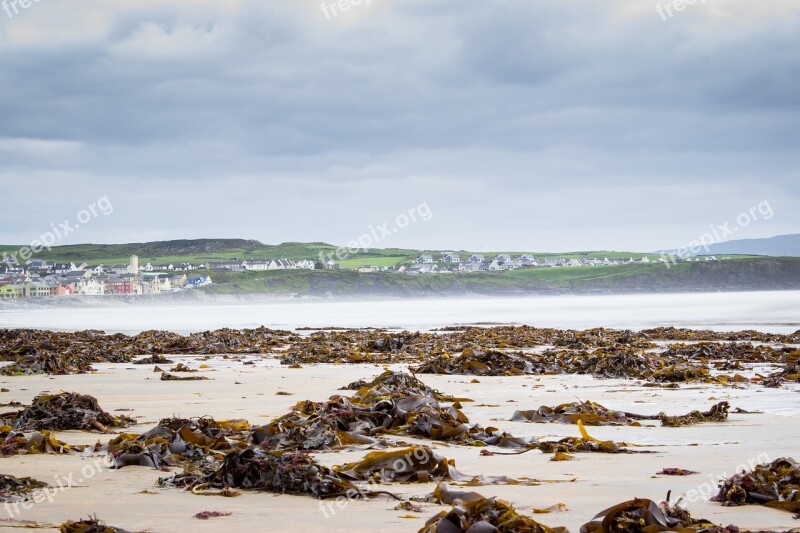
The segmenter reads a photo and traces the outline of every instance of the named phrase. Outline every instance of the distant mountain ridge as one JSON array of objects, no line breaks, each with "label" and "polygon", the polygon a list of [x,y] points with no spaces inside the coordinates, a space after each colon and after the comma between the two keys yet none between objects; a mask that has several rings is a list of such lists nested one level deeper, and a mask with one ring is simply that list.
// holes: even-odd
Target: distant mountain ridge
[{"label": "distant mountain ridge", "polygon": [[766,238],[732,240],[709,245],[710,253],[716,255],[728,254],[747,255],[776,256],[783,256],[800,257],[800,234],[789,234]]}]

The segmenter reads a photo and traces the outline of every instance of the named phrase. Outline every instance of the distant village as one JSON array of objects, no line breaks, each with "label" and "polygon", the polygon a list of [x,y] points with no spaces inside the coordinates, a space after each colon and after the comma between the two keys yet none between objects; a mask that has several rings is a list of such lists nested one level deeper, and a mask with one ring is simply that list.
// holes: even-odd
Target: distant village
[{"label": "distant village", "polygon": [[[638,259],[631,258],[625,259],[588,259],[546,258],[542,260],[537,260],[534,255],[524,254],[515,258],[508,254],[499,254],[490,259],[481,254],[471,254],[463,260],[457,252],[440,252],[437,259],[432,255],[419,255],[412,264],[393,267],[362,266],[358,270],[362,272],[371,272],[385,270],[392,270],[409,274],[425,274],[467,272],[499,272],[518,269],[568,267],[588,267],[652,262],[646,255]],[[709,257],[677,259],[681,262],[717,261],[716,256]],[[667,258],[659,258],[660,262],[668,262]]]},{"label": "distant village", "polygon": [[[341,265],[331,260],[323,262],[307,259],[296,261],[285,259],[237,259],[214,261],[203,264],[139,264],[139,258],[134,255],[126,265],[90,266],[85,263],[50,263],[36,258],[28,260],[24,265],[0,263],[0,299],[38,298],[52,296],[128,296],[160,294],[200,288],[213,284],[209,271],[234,272],[289,270],[341,269]],[[515,258],[508,254],[499,254],[489,259],[480,254],[471,254],[463,260],[457,252],[440,252],[435,259],[433,255],[420,255],[413,262],[392,267],[364,264],[354,269],[361,273],[380,272],[398,272],[410,275],[482,272],[498,272],[528,268],[585,267],[637,263],[652,263],[648,257],[621,259],[584,259],[548,258],[538,261],[533,255],[525,254]],[[682,262],[718,260],[713,255],[701,258],[684,258]],[[663,256],[659,261],[666,262]]]}]

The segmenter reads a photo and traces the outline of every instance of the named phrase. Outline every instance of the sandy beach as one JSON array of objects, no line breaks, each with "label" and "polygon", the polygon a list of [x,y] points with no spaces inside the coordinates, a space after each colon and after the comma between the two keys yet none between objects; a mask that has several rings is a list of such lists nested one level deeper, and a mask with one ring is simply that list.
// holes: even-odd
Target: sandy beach
[{"label": "sandy beach", "polygon": [[[533,486],[483,486],[468,489],[510,500],[522,514],[563,502],[567,511],[534,515],[542,523],[576,530],[602,509],[636,496],[660,501],[672,490],[672,499],[689,494],[686,506],[694,516],[751,529],[787,530],[798,525],[790,513],[757,506],[727,507],[707,501],[718,478],[731,475],[738,465],[762,459],[797,455],[798,386],[790,384],[776,390],[748,384],[734,388],[691,383],[676,390],[643,387],[641,382],[570,375],[544,376],[483,377],[473,384],[471,376],[420,375],[424,382],[442,392],[475,400],[462,405],[471,422],[497,426],[518,436],[557,437],[578,436],[575,425],[514,423],[508,420],[515,410],[589,399],[611,408],[646,414],[681,413],[726,399],[733,407],[764,414],[731,414],[729,421],[681,428],[656,427],[657,422],[644,422],[642,427],[589,427],[592,437],[638,444],[655,454],[580,454],[571,462],[555,462],[539,451],[518,455],[480,456],[481,448],[426,441],[440,454],[455,460],[458,468],[468,474],[492,474],[560,481]],[[31,521],[56,526],[66,520],[94,515],[110,524],[130,530],[160,532],[233,530],[268,531],[343,531],[403,532],[419,530],[428,518],[449,507],[423,503],[421,513],[394,510],[397,502],[385,496],[346,503],[343,508],[308,497],[245,492],[239,497],[198,496],[185,491],[155,487],[156,480],[170,474],[146,467],[128,467],[118,470],[93,467],[95,459],[74,455],[22,455],[3,458],[3,473],[51,482],[71,476],[76,485],[16,514],[6,506],[0,529],[11,531]],[[253,356],[237,361],[216,356],[204,361],[209,367],[201,371],[210,381],[186,382],[161,382],[151,365],[97,364],[95,373],[82,375],[3,377],[0,385],[10,390],[0,395],[4,404],[12,400],[28,403],[40,392],[74,391],[94,395],[105,410],[129,409],[139,424],[125,431],[140,433],[154,426],[160,418],[172,416],[193,417],[209,415],[217,419],[244,418],[256,426],[288,412],[298,400],[324,400],[352,381],[379,375],[383,365],[306,365],[295,370],[278,364],[274,359]],[[318,462],[330,466],[356,460],[366,451],[315,453]],[[435,484],[389,484],[384,488],[404,497],[431,493]],[[72,444],[91,444],[114,436],[70,431],[57,434],[60,439]],[[683,478],[654,475],[664,467],[680,467],[700,472]],[[203,521],[192,517],[202,511],[231,512],[230,516]],[[197,356],[172,358],[197,368]],[[243,360],[258,360],[257,366],[244,365]],[[406,365],[392,365],[401,371]]]}]

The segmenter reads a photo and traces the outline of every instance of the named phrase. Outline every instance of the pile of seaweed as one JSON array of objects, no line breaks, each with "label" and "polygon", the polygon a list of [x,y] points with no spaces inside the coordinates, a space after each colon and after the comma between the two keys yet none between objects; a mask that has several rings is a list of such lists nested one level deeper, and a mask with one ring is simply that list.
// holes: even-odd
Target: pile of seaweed
[{"label": "pile of seaweed", "polygon": [[480,349],[469,348],[453,358],[447,354],[432,357],[411,370],[416,373],[429,374],[449,374],[487,376],[507,376],[527,374],[532,373],[532,366],[521,352],[516,354],[491,350],[486,352]]},{"label": "pile of seaweed", "polygon": [[589,347],[611,347],[619,345],[628,345],[640,348],[650,348],[655,346],[648,338],[627,330],[623,331],[603,328],[596,328],[584,330],[565,330],[550,328],[538,328],[525,325],[520,326],[502,326],[486,328],[478,327],[472,327],[461,331],[448,334],[449,341],[458,340],[462,345],[471,344],[496,349],[505,349],[509,348],[521,349],[537,346],[553,346],[568,347],[574,349],[583,349]]},{"label": "pile of seaweed", "polygon": [[358,461],[333,467],[334,471],[345,479],[373,483],[398,482],[419,482],[424,483],[433,482],[452,481],[462,485],[486,485],[490,484],[535,485],[542,483],[570,482],[549,480],[545,481],[527,478],[511,478],[504,476],[469,475],[461,472],[456,468],[454,460],[446,458],[427,446],[415,446],[408,448],[402,448],[389,451],[372,451]]},{"label": "pile of seaweed", "polygon": [[791,348],[782,348],[778,349],[764,344],[754,345],[750,342],[703,342],[690,344],[670,344],[659,356],[677,356],[692,360],[696,359],[705,360],[723,360],[729,363],[738,363],[742,362],[753,363],[779,363],[784,352],[791,351]]},{"label": "pile of seaweed", "polygon": [[602,348],[590,351],[582,350],[578,351],[554,349],[530,356],[536,374],[586,374],[601,378],[622,378],[652,380],[658,382],[677,382],[694,380],[706,376],[708,372],[704,365],[698,363],[692,364],[686,363],[681,357],[662,357],[644,352],[638,349],[628,346],[615,349]]},{"label": "pile of seaweed", "polygon": [[[495,498],[486,497],[476,492],[451,490],[445,483],[439,483],[430,500],[452,506],[451,510],[441,512],[429,519],[419,533],[474,533],[481,532],[512,533],[566,533],[568,529],[561,527],[549,527],[539,523],[529,516],[519,514],[509,502]],[[590,521],[581,526],[580,533],[634,533],[668,531],[707,533],[738,533],[742,530],[732,525],[723,527],[704,519],[694,519],[686,508],[670,503],[668,493],[667,500],[657,504],[654,500],[637,498],[617,504],[599,513]]]},{"label": "pile of seaweed", "polygon": [[800,513],[800,465],[793,458],[781,458],[769,463],[756,465],[751,472],[740,472],[721,482],[719,493],[712,500],[728,505],[760,504],[764,506]]},{"label": "pile of seaweed", "polygon": [[439,400],[447,400],[447,397],[438,391],[430,387],[413,375],[408,373],[386,370],[371,381],[365,380],[357,380],[347,385],[339,390],[353,390],[358,392],[358,396],[363,397],[370,397],[421,395],[431,396]]},{"label": "pile of seaweed", "polygon": [[779,387],[786,382],[796,382],[800,383],[800,350],[793,350],[785,355],[784,362],[784,368],[780,371],[772,374],[763,379],[764,386],[771,387]]},{"label": "pile of seaweed", "polygon": [[99,431],[104,432],[111,428],[121,428],[135,423],[134,419],[124,416],[114,416],[104,411],[94,397],[71,392],[64,392],[57,394],[42,394],[36,397],[30,406],[18,412],[1,415],[3,419],[3,424],[9,425],[15,429],[24,431],[35,430],[70,430]]},{"label": "pile of seaweed", "polygon": [[671,427],[680,427],[698,424],[706,422],[719,422],[727,420],[730,407],[728,402],[724,401],[713,405],[708,411],[704,412],[695,410],[685,415],[669,416],[662,412],[657,415],[644,415],[627,412],[611,410],[602,405],[589,401],[580,401],[552,406],[541,406],[535,410],[518,410],[513,413],[511,421],[542,423],[582,424],[592,426],[615,425],[629,425],[638,426],[640,420],[660,420],[662,426]]},{"label": "pile of seaweed", "polygon": [[665,327],[640,330],[637,335],[644,338],[666,341],[670,340],[681,341],[746,341],[779,344],[795,344],[800,343],[800,330],[788,335],[763,332],[752,330],[743,330],[732,332],[721,332],[709,330],[694,330],[686,328]]},{"label": "pile of seaweed", "polygon": [[68,521],[60,525],[60,533],[132,533],[127,530],[107,525],[95,517],[78,521]]},{"label": "pile of seaweed", "polygon": [[581,401],[551,406],[541,406],[535,410],[518,410],[513,413],[510,421],[515,421],[539,423],[551,423],[576,424],[579,420],[585,425],[593,426],[610,425],[640,425],[639,420],[654,420],[659,419],[659,415],[651,416],[619,411],[613,411],[599,404],[589,401]]},{"label": "pile of seaweed", "polygon": [[235,330],[227,328],[184,336],[166,331],[146,331],[130,337],[122,334],[106,335],[103,331],[90,330],[78,332],[55,332],[25,329],[0,329],[0,360],[12,361],[11,365],[1,368],[0,372],[7,375],[16,375],[46,373],[51,374],[67,374],[91,371],[91,363],[107,362],[114,363],[129,362],[142,355],[181,354],[226,354],[267,353],[301,338],[293,332],[262,328]]},{"label": "pile of seaweed", "polygon": [[506,447],[527,447],[535,444],[535,439],[516,438],[491,427],[485,428],[477,424],[470,425],[468,419],[461,410],[458,400],[448,406],[441,405],[439,401],[456,400],[444,398],[412,376],[387,370],[369,384],[355,383],[361,388],[351,397],[336,395],[324,402],[301,401],[295,405],[292,412],[256,429],[252,435],[253,441],[268,450],[325,450],[353,445],[386,446],[379,436],[387,434],[420,437],[463,444],[482,445],[494,445]]},{"label": "pile of seaweed", "polygon": [[357,487],[328,468],[319,464],[308,453],[267,451],[256,448],[249,448],[229,453],[219,466],[208,463],[204,471],[194,472],[185,469],[183,473],[159,479],[159,486],[190,488],[197,494],[212,488],[222,490],[236,488],[250,489],[285,494],[306,494],[321,499],[342,496],[346,496],[351,499],[367,497],[369,494],[359,491]]},{"label": "pile of seaweed", "polygon": [[[790,335],[776,335],[750,331],[727,333],[661,328],[637,332],[598,328],[580,331],[522,326],[456,328],[442,333],[398,332],[379,329],[338,330],[319,331],[306,335],[264,328],[236,330],[223,329],[184,336],[166,331],[146,331],[134,336],[109,335],[93,330],[71,333],[62,333],[20,329],[0,329],[0,359],[12,362],[0,370],[6,376],[41,373],[62,374],[89,372],[94,362],[129,362],[143,356],[138,362],[167,364],[163,354],[252,354],[281,353],[283,364],[421,362],[425,372],[505,375],[523,373],[579,373],[672,382],[707,379],[706,363],[716,359],[722,370],[736,368],[743,362],[777,362],[787,348],[778,349],[761,345],[753,347],[752,342],[792,344],[800,342],[800,332]],[[671,340],[701,344],[673,344],[658,357],[647,352],[659,348],[656,343]],[[508,354],[510,350],[531,350],[538,347],[548,348],[544,353]],[[448,354],[462,354],[455,358]]]},{"label": "pile of seaweed", "polygon": [[33,491],[47,486],[47,484],[29,477],[21,478],[5,474],[0,474],[0,503],[23,501],[29,499]]},{"label": "pile of seaweed", "polygon": [[726,400],[713,405],[708,411],[703,412],[695,410],[685,415],[673,416],[669,416],[663,413],[659,415],[662,426],[669,427],[681,427],[698,424],[706,422],[721,422],[727,420],[730,406]]},{"label": "pile of seaweed", "polygon": [[450,511],[443,511],[428,520],[419,533],[475,533],[482,532],[513,533],[567,533],[567,529],[562,527],[552,528],[542,525],[529,516],[518,514],[510,502],[492,497],[488,498],[476,492],[452,491],[446,484],[442,483],[434,490],[433,498],[436,502],[454,506]]},{"label": "pile of seaweed", "polygon": [[669,493],[666,500],[660,504],[648,499],[635,499],[617,504],[597,514],[593,520],[583,525],[580,530],[581,533],[639,533],[645,531],[679,531],[709,533],[739,533],[739,528],[732,526],[722,527],[714,524],[704,519],[694,519],[688,511],[681,506],[669,504]]},{"label": "pile of seaweed", "polygon": [[247,441],[251,427],[246,420],[229,420],[217,421],[210,417],[186,419],[173,417],[160,420],[157,426],[140,435],[128,434],[121,434],[99,448],[100,452],[110,455],[116,468],[128,466],[147,466],[155,468],[162,468],[193,461],[207,463],[223,459],[226,454],[247,448]]},{"label": "pile of seaweed", "polygon": [[65,454],[74,451],[78,452],[83,451],[85,447],[81,446],[69,445],[55,438],[50,431],[33,432],[30,437],[26,437],[23,433],[14,431],[9,425],[0,426],[0,456],[4,456],[31,454]]},{"label": "pile of seaweed", "polygon": [[338,363],[392,363],[416,358],[408,350],[410,345],[421,338],[432,337],[432,334],[413,333],[406,331],[392,335],[385,330],[359,330],[319,331],[294,341],[281,359],[281,364]]},{"label": "pile of seaweed", "polygon": [[650,453],[648,452],[637,452],[626,448],[631,445],[625,442],[605,441],[590,436],[586,430],[581,420],[577,420],[577,425],[582,437],[568,437],[555,441],[539,441],[536,447],[544,453],[554,453],[552,461],[561,461],[573,459],[571,454],[578,452],[586,452],[609,453],[613,454],[622,453]]}]

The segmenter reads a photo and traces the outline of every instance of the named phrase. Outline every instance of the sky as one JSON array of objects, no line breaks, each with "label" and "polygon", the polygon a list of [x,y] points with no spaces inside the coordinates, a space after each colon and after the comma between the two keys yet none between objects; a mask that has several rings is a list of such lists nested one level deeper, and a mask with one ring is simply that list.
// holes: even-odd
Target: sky
[{"label": "sky", "polygon": [[719,225],[732,227],[720,240],[800,233],[796,212],[800,193],[800,4],[795,0],[696,0],[692,5],[675,0],[544,0],[335,0],[39,0],[24,7],[6,0],[0,8],[0,244],[26,244],[49,232],[55,244],[136,242],[191,238],[248,238],[271,244],[292,241],[345,244],[367,234],[372,246],[438,249],[554,251],[585,250],[650,251],[683,246]]}]

